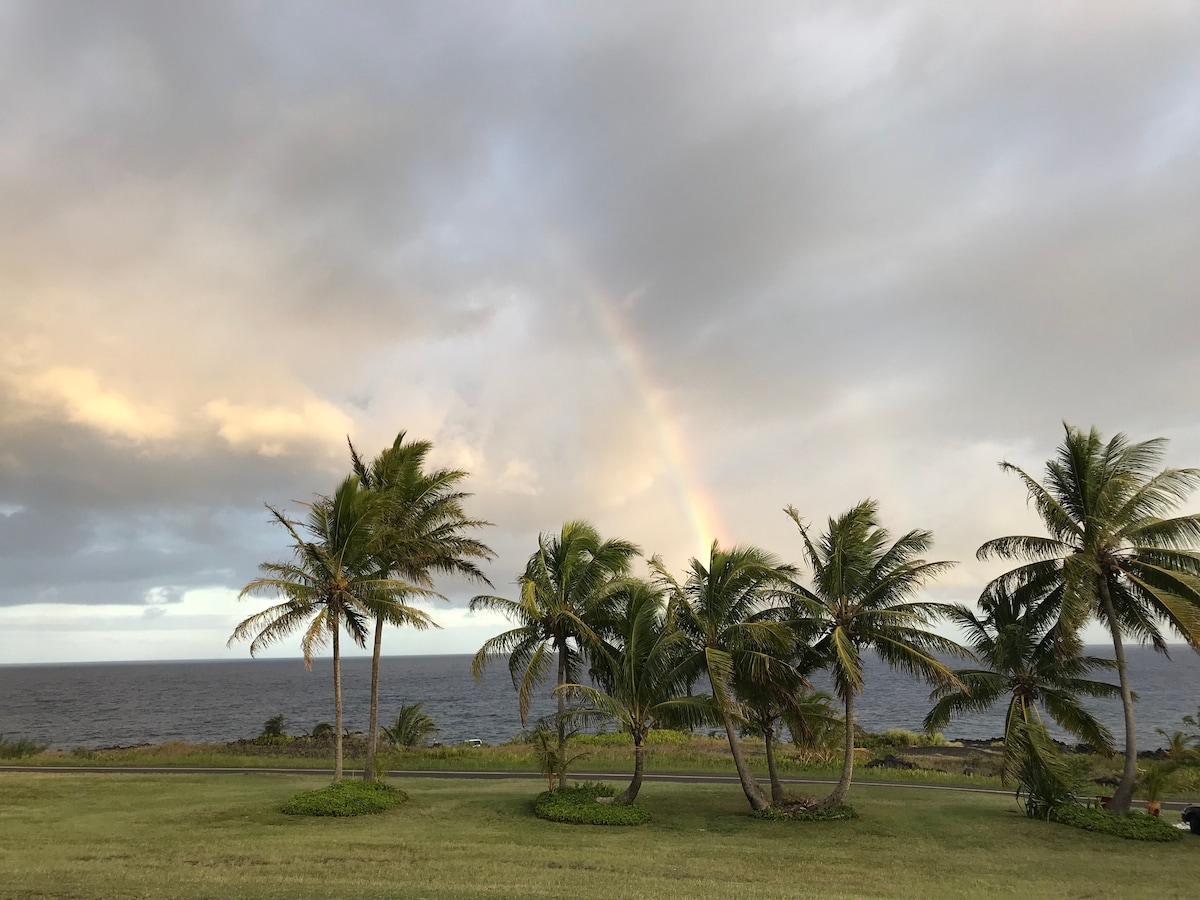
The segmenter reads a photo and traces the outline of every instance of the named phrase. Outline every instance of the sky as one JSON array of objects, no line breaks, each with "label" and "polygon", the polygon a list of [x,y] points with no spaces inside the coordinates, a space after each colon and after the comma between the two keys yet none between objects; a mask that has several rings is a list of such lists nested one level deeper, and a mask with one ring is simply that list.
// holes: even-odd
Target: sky
[{"label": "sky", "polygon": [[[802,545],[785,505],[816,525],[871,496],[890,530],[932,529],[932,558],[961,561],[926,597],[969,603],[1004,564],[975,562],[975,548],[997,535],[1041,532],[1019,482],[996,466],[1005,458],[1038,475],[1069,424],[1170,441],[1165,464],[1200,465],[1196,286],[1200,272],[1200,5],[1183,2],[792,2],[200,3],[0,1],[0,663],[246,657],[247,645],[225,646],[234,625],[269,601],[235,599],[262,562],[288,558],[288,542],[263,505],[294,511],[348,474],[347,436],[369,457],[401,432],[434,442],[433,463],[468,469],[469,513],[488,520],[495,593],[509,595],[539,535],[578,517],[661,556],[677,572],[712,542],[758,545],[799,564]],[[475,586],[443,581],[438,632],[389,634],[384,653],[471,653],[504,622],[465,610]]]}]

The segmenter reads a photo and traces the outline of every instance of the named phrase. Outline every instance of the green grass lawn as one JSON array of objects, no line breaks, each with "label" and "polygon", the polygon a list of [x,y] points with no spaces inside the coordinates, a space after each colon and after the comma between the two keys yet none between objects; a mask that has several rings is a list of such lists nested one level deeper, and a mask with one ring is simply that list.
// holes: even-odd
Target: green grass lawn
[{"label": "green grass lawn", "polygon": [[650,824],[634,828],[556,825],[533,817],[530,802],[541,786],[518,780],[393,779],[411,796],[409,802],[380,815],[345,820],[286,817],[278,808],[291,794],[325,784],[325,778],[277,775],[158,776],[0,773],[0,896],[14,900],[32,898],[351,897],[355,898],[552,897],[739,897],[1192,897],[1200,874],[1200,837],[1165,845],[1142,844],[1027,820],[1008,798],[952,792],[855,787],[850,795],[862,818],[848,822],[798,824],[753,820],[737,785],[646,785],[641,795],[655,816]]}]

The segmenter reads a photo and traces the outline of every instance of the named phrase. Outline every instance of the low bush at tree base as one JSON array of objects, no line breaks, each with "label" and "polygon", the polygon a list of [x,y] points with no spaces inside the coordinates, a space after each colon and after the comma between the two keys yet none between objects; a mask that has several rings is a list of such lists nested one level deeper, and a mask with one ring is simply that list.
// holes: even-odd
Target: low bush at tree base
[{"label": "low bush at tree base", "polygon": [[1132,840],[1159,842],[1175,841],[1181,838],[1183,831],[1161,819],[1141,813],[1133,813],[1129,815],[1115,815],[1104,810],[1075,805],[1069,805],[1057,809],[1049,815],[1051,821],[1089,831],[1101,833]]},{"label": "low bush at tree base", "polygon": [[407,800],[407,795],[402,791],[378,782],[365,782],[357,780],[344,780],[323,788],[298,794],[288,800],[281,808],[282,812],[291,815],[346,817],[381,813]]},{"label": "low bush at tree base", "polygon": [[767,820],[812,822],[823,821],[851,820],[859,817],[857,811],[851,806],[844,804],[829,806],[823,806],[820,801],[814,798],[799,798],[770,806],[765,809],[752,813],[754,817]]},{"label": "low bush at tree base", "polygon": [[0,733],[0,758],[22,758],[36,755],[46,750],[47,746],[25,738],[6,738]]},{"label": "low bush at tree base", "polygon": [[601,798],[608,799],[615,795],[615,790],[606,785],[586,783],[581,785],[543,792],[534,801],[534,811],[539,818],[562,823],[622,826],[643,824],[651,819],[647,807],[635,802],[627,805],[600,802]]}]

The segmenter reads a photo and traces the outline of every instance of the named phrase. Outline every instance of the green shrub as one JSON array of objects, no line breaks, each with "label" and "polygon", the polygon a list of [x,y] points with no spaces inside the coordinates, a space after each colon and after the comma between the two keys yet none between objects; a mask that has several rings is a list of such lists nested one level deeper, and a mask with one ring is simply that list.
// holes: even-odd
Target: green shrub
[{"label": "green shrub", "polygon": [[1104,810],[1073,804],[1060,807],[1051,813],[1049,820],[1084,830],[1106,834],[1131,840],[1162,842],[1178,840],[1184,832],[1159,818],[1136,812],[1129,815],[1118,816]]},{"label": "green shrub", "polygon": [[845,804],[827,807],[806,799],[772,806],[753,813],[754,818],[779,821],[783,820],[807,822],[849,820],[858,818],[858,812],[852,807]]},{"label": "green shrub", "polygon": [[290,744],[296,739],[289,735],[275,735],[263,734],[253,739],[253,743],[260,746],[277,746]]},{"label": "green shrub", "polygon": [[572,742],[584,746],[600,747],[615,746],[632,746],[632,739],[629,733],[621,732],[611,732],[598,734],[577,734],[572,738]]},{"label": "green shrub", "polygon": [[658,729],[648,732],[645,742],[647,746],[656,745],[680,745],[689,743],[691,739],[692,735],[686,732],[668,729]]},{"label": "green shrub", "polygon": [[381,813],[407,800],[407,795],[402,791],[379,782],[366,782],[359,780],[343,780],[323,788],[297,794],[282,805],[282,813],[293,815],[345,817]]},{"label": "green shrub", "polygon": [[1188,767],[1174,771],[1171,788],[1174,795],[1189,797],[1200,793],[1200,767]]},{"label": "green shrub", "polygon": [[872,750],[899,749],[912,747],[933,746],[943,746],[948,743],[941,733],[921,733],[900,729],[888,729],[882,733],[876,734],[867,733],[861,736],[859,745]]},{"label": "green shrub", "polygon": [[1076,804],[1076,783],[1068,763],[1042,724],[1017,718],[1008,731],[1013,747],[1002,769],[1002,782],[1006,784],[1017,783],[1017,799],[1023,806],[1028,817],[1050,819],[1057,810]]},{"label": "green shrub", "polygon": [[612,796],[616,791],[605,785],[586,784],[544,792],[534,800],[534,811],[539,818],[562,823],[619,826],[642,824],[650,820],[650,812],[641,804],[636,802],[626,805],[598,802],[599,796]]},{"label": "green shrub", "polygon": [[582,782],[576,782],[570,789],[595,798],[604,797],[613,797],[617,796],[618,792],[617,788],[612,785],[605,782],[584,781]]},{"label": "green shrub", "polygon": [[[596,747],[621,746],[627,746],[632,747],[632,738],[628,732],[617,731],[597,734],[577,734],[571,740],[579,745]],[[667,729],[657,729],[649,732],[646,737],[645,746],[660,745],[680,745],[688,743],[692,736],[686,732]]]},{"label": "green shrub", "polygon": [[41,744],[25,738],[6,738],[0,733],[0,758],[20,758],[37,755],[47,749],[47,745]]}]

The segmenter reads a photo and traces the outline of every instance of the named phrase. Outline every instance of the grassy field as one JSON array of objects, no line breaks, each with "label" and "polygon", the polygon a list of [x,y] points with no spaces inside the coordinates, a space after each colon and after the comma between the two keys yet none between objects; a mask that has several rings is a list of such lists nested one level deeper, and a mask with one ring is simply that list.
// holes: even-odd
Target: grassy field
[{"label": "grassy field", "polygon": [[858,821],[812,824],[752,820],[737,785],[647,785],[641,794],[655,816],[650,825],[623,829],[556,825],[533,818],[530,804],[536,789],[528,780],[483,782],[446,779],[394,779],[412,799],[383,815],[349,820],[284,817],[277,808],[289,795],[324,784],[324,778],[274,775],[162,776],[0,773],[0,895],[11,900],[93,898],[499,897],[733,897],[1192,897],[1200,867],[1200,837],[1166,845],[1139,844],[1024,819],[1009,798],[942,791],[854,788],[852,799],[862,815]]},{"label": "grassy field", "polygon": [[[0,760],[0,772],[4,765],[63,767],[104,767],[332,768],[332,750],[296,753],[304,748],[292,746],[257,746],[251,743],[196,745],[172,741],[165,744],[106,750],[50,751],[35,756]],[[532,748],[526,744],[509,744],[479,748],[441,747],[391,753],[385,758],[389,769],[404,771],[538,771],[538,764]],[[734,774],[726,740],[695,736],[685,743],[647,746],[646,754],[647,773]],[[948,756],[921,761],[944,771],[859,768],[858,776],[867,780],[910,781],[998,788],[998,777],[963,773],[963,760]],[[632,771],[632,751],[627,739],[605,745],[581,747],[582,757],[572,768],[579,771],[620,773]],[[780,759],[780,770],[785,776],[837,779],[841,762],[806,762],[784,751]],[[761,741],[748,740],[744,743],[751,767],[765,777],[766,769]],[[351,752],[346,759],[347,768],[361,768],[363,760]]]},{"label": "grassy field", "polygon": [[[227,744],[191,744],[178,742],[123,748],[48,751],[32,756],[0,758],[0,772],[4,766],[83,767],[295,768],[333,769],[332,746],[301,741],[276,746],[240,741]],[[956,745],[877,748],[861,751],[855,780],[999,788],[1000,747],[966,748]],[[477,748],[450,746],[391,752],[384,757],[388,769],[395,771],[443,771],[536,772],[539,766],[530,744],[511,743]],[[725,739],[693,735],[684,741],[649,745],[646,752],[646,773],[735,774]],[[578,747],[583,754],[572,771],[618,775],[632,771],[632,751],[626,736],[612,734],[601,743]],[[1112,792],[1092,779],[1120,775],[1121,758],[1069,753],[1068,760],[1078,780],[1081,797]],[[840,772],[840,750],[838,762],[811,760],[785,747],[779,756],[780,772],[786,778],[836,780]],[[1200,797],[1200,767],[1184,767],[1170,774],[1164,798],[1192,801]],[[762,742],[750,738],[742,743],[752,769],[765,778],[766,767]],[[866,760],[892,755],[917,765],[918,769],[867,768]],[[347,741],[346,769],[362,769],[364,743],[360,738]]]}]

